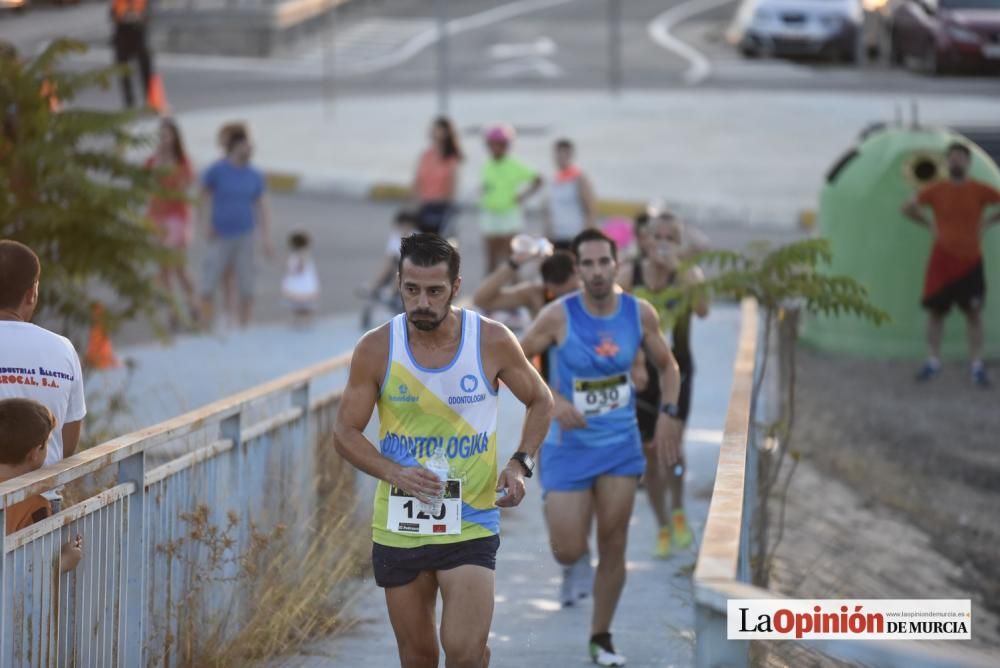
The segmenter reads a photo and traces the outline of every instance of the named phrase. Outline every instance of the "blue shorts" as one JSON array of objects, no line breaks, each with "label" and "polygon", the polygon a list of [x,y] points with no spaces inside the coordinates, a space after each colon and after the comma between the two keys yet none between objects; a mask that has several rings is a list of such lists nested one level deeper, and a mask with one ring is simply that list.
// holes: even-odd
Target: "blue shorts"
[{"label": "blue shorts", "polygon": [[645,470],[646,461],[640,440],[637,433],[633,441],[614,446],[596,447],[566,446],[554,441],[546,441],[541,449],[540,468],[540,480],[544,492],[557,491],[580,491],[592,488],[597,478],[601,476],[641,476]]}]

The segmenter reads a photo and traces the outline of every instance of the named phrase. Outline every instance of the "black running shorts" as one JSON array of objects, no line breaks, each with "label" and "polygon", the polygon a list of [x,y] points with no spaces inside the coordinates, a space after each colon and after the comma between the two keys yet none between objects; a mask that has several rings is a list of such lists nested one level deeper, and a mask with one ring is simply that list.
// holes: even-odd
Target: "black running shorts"
[{"label": "black running shorts", "polygon": [[415,580],[420,572],[448,570],[467,565],[473,565],[495,570],[496,556],[500,543],[499,535],[448,544],[435,544],[409,548],[390,547],[373,542],[372,558],[375,581],[378,586],[385,588],[403,586]]}]

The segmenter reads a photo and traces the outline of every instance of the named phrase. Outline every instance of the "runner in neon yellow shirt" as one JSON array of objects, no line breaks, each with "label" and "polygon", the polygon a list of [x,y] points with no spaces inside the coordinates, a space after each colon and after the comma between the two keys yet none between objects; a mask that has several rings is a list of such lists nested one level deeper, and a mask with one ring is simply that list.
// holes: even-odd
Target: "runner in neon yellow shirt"
[{"label": "runner in neon yellow shirt", "polygon": [[[486,644],[493,615],[495,562],[499,541],[499,507],[517,506],[525,495],[525,479],[533,476],[534,457],[548,428],[553,400],[547,386],[523,354],[517,341],[507,328],[470,311],[451,306],[460,286],[458,251],[436,234],[416,234],[401,240],[399,280],[405,312],[361,338],[354,352],[348,384],[341,400],[335,428],[336,451],[359,469],[379,479],[373,513],[373,560],[375,583],[384,588],[389,615],[397,640],[402,665],[439,665],[435,607],[439,588],[443,601],[441,645],[448,665],[488,665],[490,652]],[[499,381],[527,407],[519,448],[498,476],[496,430]],[[372,444],[363,433],[377,405],[380,425],[378,444]]]}]

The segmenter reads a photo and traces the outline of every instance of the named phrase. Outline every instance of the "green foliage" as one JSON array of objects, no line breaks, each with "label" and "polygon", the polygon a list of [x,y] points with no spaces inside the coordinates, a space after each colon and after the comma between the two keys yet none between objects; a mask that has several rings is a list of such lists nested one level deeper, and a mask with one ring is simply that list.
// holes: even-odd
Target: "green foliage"
[{"label": "green foliage", "polygon": [[715,267],[719,272],[702,283],[688,288],[684,298],[694,301],[702,300],[711,295],[735,299],[753,297],[768,312],[779,314],[786,305],[797,303],[808,312],[838,316],[844,314],[866,319],[879,324],[887,322],[890,316],[869,301],[867,291],[860,283],[847,276],[832,276],[817,271],[817,267],[830,262],[832,253],[827,239],[808,239],[773,248],[765,243],[754,244],[744,253],[728,251],[711,251],[699,254],[685,262],[685,268],[697,264],[706,268]]},{"label": "green foliage", "polygon": [[[153,307],[162,302],[150,274],[157,263],[167,258],[143,212],[156,186],[156,176],[128,159],[129,154],[151,145],[150,139],[133,130],[136,113],[74,108],[71,103],[82,91],[109,86],[119,70],[113,67],[81,72],[59,67],[68,57],[87,48],[80,43],[60,39],[33,60],[0,56],[0,111],[3,115],[3,130],[0,134],[0,237],[22,241],[40,255],[42,266],[40,313],[47,320],[57,319],[67,330],[90,323],[92,301],[106,301],[109,326],[145,314],[152,317]],[[46,91],[54,91],[62,110],[52,110]]]}]

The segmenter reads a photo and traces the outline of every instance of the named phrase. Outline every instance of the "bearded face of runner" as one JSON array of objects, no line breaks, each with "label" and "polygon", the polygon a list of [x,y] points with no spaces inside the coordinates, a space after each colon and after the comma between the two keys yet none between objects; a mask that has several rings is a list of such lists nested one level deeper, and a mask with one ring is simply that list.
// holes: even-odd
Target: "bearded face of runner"
[{"label": "bearded face of runner", "polygon": [[581,281],[588,296],[595,300],[602,300],[613,294],[614,282],[617,269],[617,264],[610,242],[598,239],[585,241],[579,245],[577,265]]},{"label": "bearded face of runner", "polygon": [[418,266],[408,259],[404,259],[400,275],[400,291],[408,321],[416,328],[422,331],[431,331],[439,327],[448,315],[454,298],[458,291],[461,278],[450,281],[448,265],[444,262],[429,266]]}]

